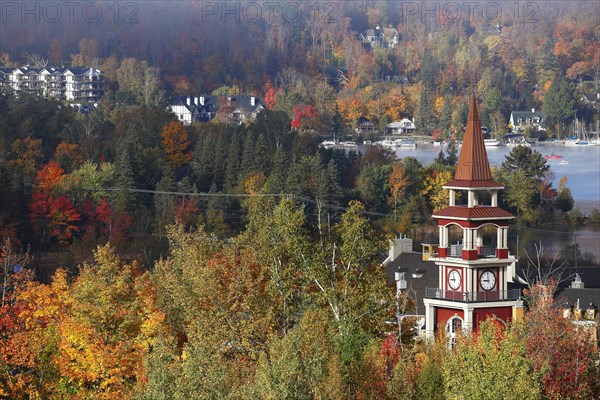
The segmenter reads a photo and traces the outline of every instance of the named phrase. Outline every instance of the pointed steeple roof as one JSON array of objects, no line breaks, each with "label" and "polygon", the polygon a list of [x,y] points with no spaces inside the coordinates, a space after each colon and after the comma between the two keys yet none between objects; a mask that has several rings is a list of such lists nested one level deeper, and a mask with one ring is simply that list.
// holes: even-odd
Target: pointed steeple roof
[{"label": "pointed steeple roof", "polygon": [[445,188],[503,188],[501,184],[493,180],[485,147],[478,110],[475,97],[473,94],[471,101],[470,109],[464,138],[455,174],[454,179],[443,186]]}]

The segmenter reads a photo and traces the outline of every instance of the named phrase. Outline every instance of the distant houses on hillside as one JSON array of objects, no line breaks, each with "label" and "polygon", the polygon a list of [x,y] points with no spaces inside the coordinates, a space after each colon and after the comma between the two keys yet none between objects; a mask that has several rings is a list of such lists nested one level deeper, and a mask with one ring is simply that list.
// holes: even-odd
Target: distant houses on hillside
[{"label": "distant houses on hillside", "polygon": [[396,29],[392,27],[382,28],[378,26],[374,29],[368,29],[358,35],[359,40],[367,47],[374,48],[378,47],[385,48],[395,48],[399,44],[400,40],[400,35]]},{"label": "distant houses on hillside", "polygon": [[104,95],[104,79],[102,71],[98,69],[87,67],[48,67],[40,68],[28,66],[18,67],[0,67],[0,87],[39,95],[60,100],[85,103],[98,101]]},{"label": "distant houses on hillside", "polygon": [[170,99],[169,108],[183,124],[188,125],[194,122],[208,122],[217,117],[217,113],[222,113],[225,117],[227,122],[235,124],[242,124],[250,120],[255,119],[259,112],[266,108],[263,100],[256,96],[180,96]]}]

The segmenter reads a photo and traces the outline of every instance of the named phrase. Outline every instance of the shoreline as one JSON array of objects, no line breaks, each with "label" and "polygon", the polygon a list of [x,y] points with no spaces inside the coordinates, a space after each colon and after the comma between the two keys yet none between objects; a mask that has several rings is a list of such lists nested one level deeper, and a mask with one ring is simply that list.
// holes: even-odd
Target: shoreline
[{"label": "shoreline", "polygon": [[585,216],[589,216],[594,208],[598,210],[600,210],[600,200],[575,200],[574,205],[574,210],[579,209]]}]

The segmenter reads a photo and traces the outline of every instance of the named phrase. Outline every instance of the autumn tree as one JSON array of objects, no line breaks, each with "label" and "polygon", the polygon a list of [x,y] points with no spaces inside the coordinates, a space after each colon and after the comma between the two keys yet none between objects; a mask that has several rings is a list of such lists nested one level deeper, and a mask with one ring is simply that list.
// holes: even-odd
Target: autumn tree
[{"label": "autumn tree", "polygon": [[49,194],[53,192],[60,184],[64,178],[64,170],[57,162],[51,161],[39,170],[36,177],[36,185],[38,190],[42,193]]},{"label": "autumn tree", "polygon": [[478,331],[459,338],[455,347],[443,361],[443,372],[446,398],[483,399],[520,399],[525,398],[532,399],[541,398],[541,386],[539,380],[539,374],[529,356],[526,343],[526,334],[522,326],[516,325],[505,328],[500,322],[489,319],[480,324]]},{"label": "autumn tree", "polygon": [[394,211],[397,212],[398,202],[404,199],[405,194],[409,181],[407,177],[402,163],[399,162],[394,164],[392,171],[389,178],[390,195],[387,201],[393,203]]},{"label": "autumn tree", "polygon": [[447,170],[430,170],[428,174],[426,174],[423,184],[423,189],[421,190],[421,194],[427,196],[434,212],[441,210],[449,204],[449,192],[441,187],[452,179],[452,173]]},{"label": "autumn tree", "polygon": [[164,126],[161,136],[164,149],[167,158],[173,169],[176,169],[192,160],[192,152],[189,150],[190,144],[187,131],[181,122],[174,121]]},{"label": "autumn tree", "polygon": [[366,108],[359,98],[356,96],[346,97],[339,97],[337,101],[337,106],[340,114],[348,126],[356,127],[359,118],[366,113]]},{"label": "autumn tree", "polygon": [[291,123],[291,127],[295,129],[306,128],[314,127],[314,123],[317,117],[317,113],[315,109],[312,105],[301,105],[294,107],[293,111],[294,115],[294,118]]},{"label": "autumn tree", "polygon": [[579,328],[569,319],[563,317],[560,303],[554,300],[552,295],[556,285],[556,280],[547,280],[544,284],[540,283],[525,291],[525,295],[529,306],[529,311],[525,315],[524,324],[526,329],[523,344],[527,350],[528,357],[537,376],[541,376],[541,392],[545,398],[554,399],[563,399],[567,398],[580,399],[593,398],[598,392],[598,386],[600,371],[594,360],[594,347],[584,329]]},{"label": "autumn tree", "polygon": [[253,393],[262,398],[322,398],[339,399],[344,398],[344,387],[340,368],[338,348],[336,343],[331,334],[328,318],[322,311],[308,311],[294,328],[286,336],[271,339],[269,343],[268,352],[261,356],[258,366],[255,386],[248,392]]},{"label": "autumn tree", "polygon": [[71,172],[81,166],[85,160],[77,144],[72,144],[61,142],[63,143],[59,143],[55,151],[54,159],[67,173]]},{"label": "autumn tree", "polygon": [[267,107],[267,109],[272,110],[273,110],[277,102],[277,97],[278,91],[273,87],[271,87],[265,94],[265,103]]},{"label": "autumn tree", "polygon": [[140,277],[135,264],[125,264],[120,261],[110,246],[98,247],[93,264],[85,264],[81,267],[80,274],[70,288],[67,300],[69,312],[59,326],[61,337],[57,362],[62,376],[68,378],[71,388],[82,395],[93,395],[98,398],[128,397],[132,392],[136,381],[143,378],[141,363],[144,354],[156,329],[153,324],[161,320],[150,321],[154,310],[146,307],[151,298],[143,299],[142,295],[149,296],[152,292],[144,292],[148,284],[144,277]]}]

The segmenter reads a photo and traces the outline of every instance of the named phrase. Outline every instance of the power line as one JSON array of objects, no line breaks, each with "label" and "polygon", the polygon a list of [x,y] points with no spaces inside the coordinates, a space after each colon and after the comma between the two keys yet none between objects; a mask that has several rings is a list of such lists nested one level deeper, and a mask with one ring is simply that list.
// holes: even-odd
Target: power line
[{"label": "power line", "polygon": [[[314,204],[333,209],[343,211],[345,211],[349,208],[321,202],[320,201],[288,193],[263,193],[251,194],[229,193],[218,193],[196,192],[185,192],[167,191],[143,189],[131,188],[85,188],[85,190],[96,191],[126,191],[134,193],[156,194],[160,195],[177,196],[219,197],[232,197],[237,198],[260,197],[272,197],[291,198],[302,202]],[[359,212],[363,214],[375,216],[390,217],[394,215],[390,214],[364,210]]]}]

